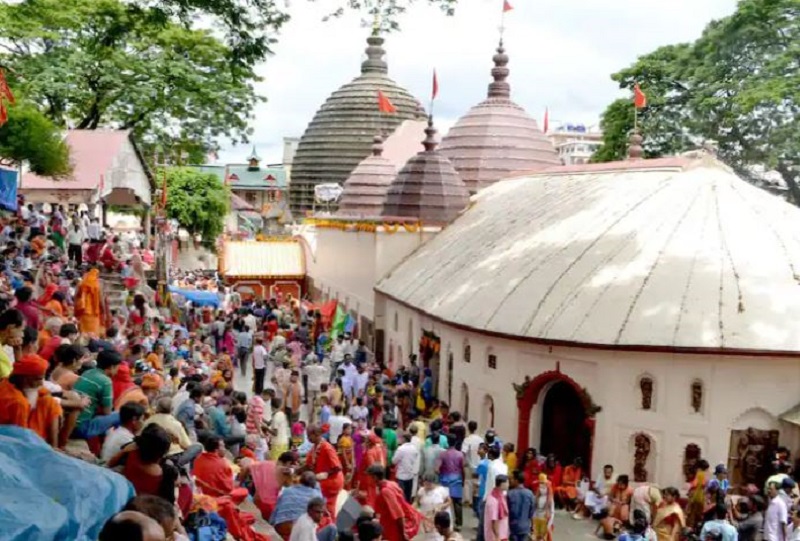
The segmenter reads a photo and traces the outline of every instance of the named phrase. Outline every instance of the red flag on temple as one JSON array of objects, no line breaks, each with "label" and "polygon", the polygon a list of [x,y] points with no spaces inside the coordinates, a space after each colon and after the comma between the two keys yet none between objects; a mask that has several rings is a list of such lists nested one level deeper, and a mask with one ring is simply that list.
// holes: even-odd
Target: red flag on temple
[{"label": "red flag on temple", "polygon": [[396,108],[385,94],[380,90],[378,90],[378,108],[381,113],[396,113]]},{"label": "red flag on temple", "polygon": [[647,103],[647,99],[645,95],[640,88],[638,82],[634,86],[634,104],[635,108],[640,109],[646,107]]},{"label": "red flag on temple", "polygon": [[513,7],[509,2],[508,0],[504,0],[503,9],[503,11],[504,13],[512,10],[514,8]]},{"label": "red flag on temple", "polygon": [[0,100],[5,99],[11,104],[15,104],[15,99],[7,83],[4,72],[0,68]]},{"label": "red flag on temple", "polygon": [[543,133],[547,134],[549,127],[549,112],[547,107],[545,110],[543,124]]}]

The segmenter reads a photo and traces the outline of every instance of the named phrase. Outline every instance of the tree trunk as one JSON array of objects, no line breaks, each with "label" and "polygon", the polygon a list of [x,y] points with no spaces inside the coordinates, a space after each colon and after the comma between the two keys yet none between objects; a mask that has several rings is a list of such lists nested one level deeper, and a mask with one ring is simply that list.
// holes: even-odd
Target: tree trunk
[{"label": "tree trunk", "polygon": [[800,206],[800,186],[797,181],[796,174],[792,169],[789,162],[779,161],[776,167],[776,171],[780,173],[787,185],[791,196],[791,202],[797,206]]}]

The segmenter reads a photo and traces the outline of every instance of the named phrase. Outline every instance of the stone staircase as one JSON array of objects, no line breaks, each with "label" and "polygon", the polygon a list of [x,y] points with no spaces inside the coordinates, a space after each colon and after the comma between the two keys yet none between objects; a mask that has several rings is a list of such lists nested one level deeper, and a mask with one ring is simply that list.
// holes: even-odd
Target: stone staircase
[{"label": "stone staircase", "polygon": [[123,278],[117,273],[112,273],[103,271],[100,276],[102,280],[106,297],[106,301],[110,310],[114,310],[118,312],[124,307],[128,295],[128,291],[125,287]]}]

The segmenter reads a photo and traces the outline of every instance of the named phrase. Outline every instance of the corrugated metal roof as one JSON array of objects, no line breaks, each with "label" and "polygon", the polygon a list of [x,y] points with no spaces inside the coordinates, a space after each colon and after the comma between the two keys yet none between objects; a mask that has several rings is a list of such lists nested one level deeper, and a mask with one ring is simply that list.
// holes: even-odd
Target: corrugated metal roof
[{"label": "corrugated metal roof", "polygon": [[302,246],[299,242],[292,240],[284,241],[226,241],[224,245],[223,274],[229,277],[244,277],[257,278],[280,277],[303,277],[306,273],[304,253]]},{"label": "corrugated metal roof", "polygon": [[503,181],[477,193],[470,208],[378,283],[377,290],[442,320],[470,328],[524,338],[616,346],[800,352],[800,236],[800,209],[742,180],[720,162],[708,157],[689,159],[619,163],[616,171],[610,166],[560,170]]},{"label": "corrugated metal roof", "polygon": [[253,170],[246,164],[231,164],[226,167],[225,178],[231,189],[265,190],[270,189],[285,189],[287,185],[285,169],[272,167],[261,167]]}]

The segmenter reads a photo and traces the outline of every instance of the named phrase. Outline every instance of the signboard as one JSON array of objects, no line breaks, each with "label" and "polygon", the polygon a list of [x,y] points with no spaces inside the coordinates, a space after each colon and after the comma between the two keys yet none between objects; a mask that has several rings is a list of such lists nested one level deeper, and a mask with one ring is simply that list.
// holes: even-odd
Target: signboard
[{"label": "signboard", "polygon": [[0,168],[0,208],[12,212],[16,212],[18,208],[17,191],[18,171],[8,169]]}]

